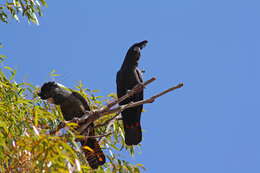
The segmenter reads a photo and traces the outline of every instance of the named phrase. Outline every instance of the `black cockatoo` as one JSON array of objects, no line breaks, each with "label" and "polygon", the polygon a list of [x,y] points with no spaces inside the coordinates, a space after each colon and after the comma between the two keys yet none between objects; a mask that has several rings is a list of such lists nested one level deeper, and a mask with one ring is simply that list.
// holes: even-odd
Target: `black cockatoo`
[{"label": "black cockatoo", "polygon": [[[39,93],[38,94],[42,100],[48,100],[49,102],[60,106],[63,116],[66,121],[72,120],[75,117],[80,117],[84,115],[85,111],[89,111],[90,109],[88,104],[86,100],[79,93],[66,90],[57,83],[53,82],[48,82],[43,84]],[[87,160],[91,168],[94,169],[98,168],[99,165],[103,165],[105,162],[105,156],[100,147],[100,146],[98,142],[95,138],[88,138],[87,141],[81,141],[82,146],[86,146],[92,149],[83,149],[84,152]],[[94,136],[95,134],[94,129],[94,125],[93,123],[89,125],[88,130],[88,136]]]},{"label": "black cockatoo", "polygon": [[[124,61],[120,69],[117,73],[116,81],[117,87],[117,94],[118,98],[119,98],[126,94],[128,90],[130,90],[136,85],[143,82],[142,77],[141,71],[137,68],[139,59],[140,59],[141,54],[140,53],[141,49],[144,48],[147,43],[147,41],[145,40],[139,43],[136,43],[129,48],[124,60]],[[140,121],[142,109],[143,109],[143,105],[142,105],[135,107],[126,109],[121,113],[122,115],[125,134],[125,143],[128,145],[136,145],[141,142],[142,138],[142,134]],[[121,102],[120,105],[127,104],[131,102],[135,102],[138,101],[143,100],[143,91],[142,91],[138,93]]]}]

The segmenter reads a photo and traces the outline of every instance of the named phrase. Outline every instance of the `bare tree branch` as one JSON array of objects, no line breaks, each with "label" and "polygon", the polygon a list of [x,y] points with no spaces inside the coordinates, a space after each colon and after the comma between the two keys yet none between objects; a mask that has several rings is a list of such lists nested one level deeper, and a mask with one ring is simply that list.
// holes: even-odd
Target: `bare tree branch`
[{"label": "bare tree branch", "polygon": [[148,99],[139,101],[137,102],[133,102],[126,105],[123,105],[122,111],[128,108],[134,107],[145,104],[152,103],[159,97],[160,97],[165,94],[172,91],[177,89],[183,87],[183,83],[181,83],[176,86],[170,88],[166,90],[165,90],[162,92],[153,96]]},{"label": "bare tree branch", "polygon": [[[147,85],[155,80],[155,78],[151,78],[151,79],[147,81],[143,84],[139,84],[137,85],[125,95],[115,100],[102,109],[90,111],[86,111],[86,114],[84,115],[80,118],[76,118],[70,121],[68,121],[64,124],[72,122],[76,123],[80,126],[78,130],[80,133],[84,132],[87,127],[88,129],[89,124],[106,115],[113,113],[117,113],[117,115],[108,120],[104,123],[102,124],[106,125],[107,122],[108,124],[106,132],[108,132],[109,127],[112,121],[113,122],[114,121],[118,114],[120,114],[123,110],[145,104],[152,103],[158,98],[167,93],[177,89],[183,87],[183,83],[181,83],[176,86],[174,86],[155,95],[147,99],[136,102],[132,102],[128,104],[124,105],[120,105],[114,108],[112,108],[112,107],[138,92],[139,92]],[[56,130],[57,131],[60,129]]]},{"label": "bare tree branch", "polygon": [[[135,107],[141,105],[150,103],[154,102],[154,100],[163,95],[167,93],[182,87],[183,85],[183,83],[181,83],[176,86],[170,88],[158,94],[153,96],[148,99],[136,102],[131,103],[124,105],[119,106],[115,108],[108,110],[105,113],[103,110],[99,111],[98,110],[94,112],[95,111],[89,111],[88,114],[89,116],[85,118],[84,117],[80,118],[79,123],[80,123],[79,125],[81,126],[80,131],[80,132],[84,131],[84,129],[88,127],[89,124],[95,121],[101,117],[108,114],[115,113],[120,113],[124,110],[128,108]],[[82,127],[81,124],[82,124],[83,124]]]},{"label": "bare tree branch", "polygon": [[[157,79],[154,77],[146,81],[142,84],[137,84],[133,89],[129,91],[123,96],[117,99],[109,104],[104,108],[99,109],[101,110],[86,111],[86,114],[82,116],[82,117],[77,120],[77,122],[81,127],[78,129],[80,133],[84,131],[89,125],[90,124],[105,115],[106,115],[110,114],[110,110],[113,106],[121,102],[131,96],[143,90],[145,86],[146,86],[155,80]],[[113,111],[112,113],[114,113],[118,111]]]},{"label": "bare tree branch", "polygon": [[183,85],[185,84],[181,83],[176,86],[170,88],[156,95],[151,97],[151,99],[155,100],[157,98],[167,93],[177,89],[183,87]]}]

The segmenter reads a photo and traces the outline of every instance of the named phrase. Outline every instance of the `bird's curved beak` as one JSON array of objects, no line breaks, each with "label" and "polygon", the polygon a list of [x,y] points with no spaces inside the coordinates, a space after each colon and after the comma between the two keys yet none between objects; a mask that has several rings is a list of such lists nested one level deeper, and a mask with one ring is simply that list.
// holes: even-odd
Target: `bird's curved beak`
[{"label": "bird's curved beak", "polygon": [[138,44],[141,50],[142,49],[146,46],[146,45],[148,42],[149,41],[145,40],[143,41]]}]

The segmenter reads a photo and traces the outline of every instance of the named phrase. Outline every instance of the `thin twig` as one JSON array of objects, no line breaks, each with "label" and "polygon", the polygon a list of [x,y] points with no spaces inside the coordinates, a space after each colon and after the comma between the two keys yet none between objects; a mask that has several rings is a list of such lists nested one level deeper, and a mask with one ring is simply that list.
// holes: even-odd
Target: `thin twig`
[{"label": "thin twig", "polygon": [[100,138],[108,136],[112,134],[113,133],[105,133],[107,134],[93,136],[82,136],[77,138],[77,139],[86,140],[90,138]]},{"label": "thin twig", "polygon": [[151,97],[153,99],[155,99],[169,92],[177,89],[183,87],[183,85],[185,84],[181,83],[176,86],[170,88],[156,95]]},{"label": "thin twig", "polygon": [[119,114],[118,112],[116,115],[112,116],[113,117],[109,119],[104,122],[104,123],[96,125],[94,128],[98,128],[106,125],[110,123],[109,122],[115,119],[116,119]]},{"label": "thin twig", "polygon": [[[118,112],[114,117],[109,120],[111,121],[109,121],[107,126],[106,129],[105,133],[109,133],[111,127],[114,123],[115,119],[116,121],[116,116],[117,118],[119,114],[120,116],[120,112]],[[99,139],[100,144],[102,142],[104,138],[103,137]]]}]

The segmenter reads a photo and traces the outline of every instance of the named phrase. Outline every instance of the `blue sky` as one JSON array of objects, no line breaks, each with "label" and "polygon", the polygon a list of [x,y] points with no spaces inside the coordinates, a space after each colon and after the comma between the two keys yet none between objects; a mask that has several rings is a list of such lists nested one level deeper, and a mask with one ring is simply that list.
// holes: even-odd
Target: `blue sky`
[{"label": "blue sky", "polygon": [[5,64],[14,67],[18,72],[17,80],[30,82],[38,86],[51,79],[48,74],[54,68],[60,75],[58,81],[71,88],[81,79],[87,88],[100,89],[100,96],[116,91],[115,78],[116,72],[120,67],[127,49],[135,42],[146,39],[150,42],[142,52],[140,68],[145,70],[144,79],[148,79],[153,76],[157,76],[157,81],[148,86],[145,92],[146,98],[164,89],[183,81],[186,85],[181,89],[162,97],[151,105],[145,105],[146,112],[142,115],[142,123],[145,131],[141,154],[135,157],[134,161],[144,163],[149,173],[167,172],[190,173],[260,173],[260,125],[260,108],[259,104],[260,92],[259,66],[260,44],[260,1],[252,0],[220,0],[216,1],[200,0],[183,0],[139,1],[135,0],[121,1],[117,0],[101,1],[90,1],[78,0],[77,2],[56,0],[48,0],[49,7],[44,10],[44,17],[40,18],[40,26],[29,25],[23,20],[18,26],[14,20],[9,24],[1,24],[1,41],[5,47],[1,51],[9,57]]}]

